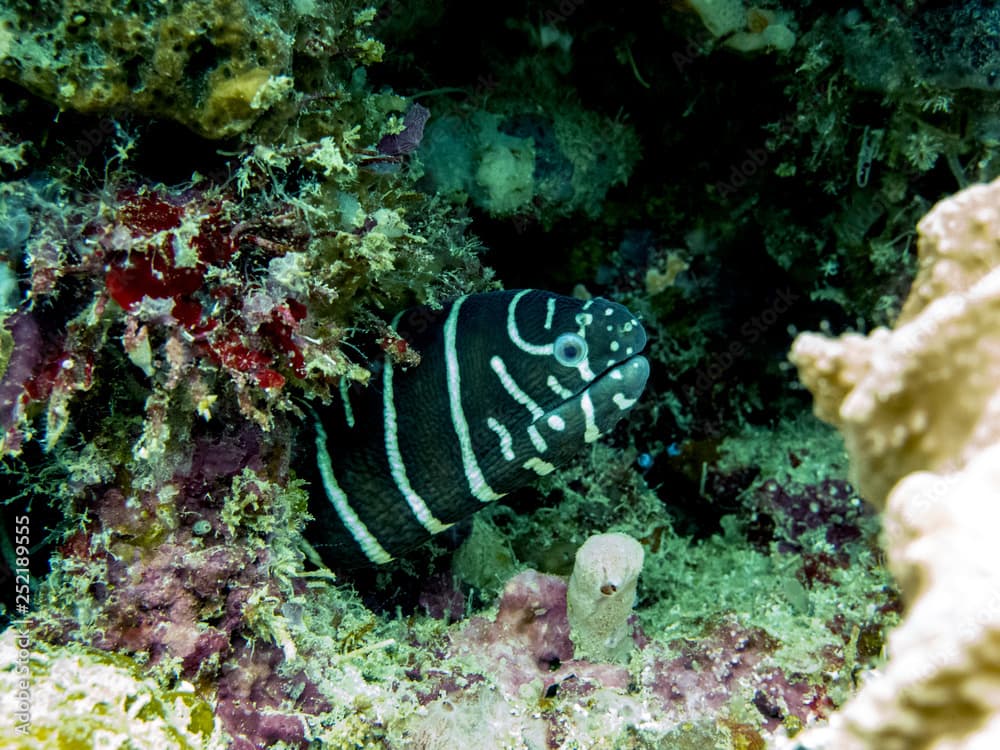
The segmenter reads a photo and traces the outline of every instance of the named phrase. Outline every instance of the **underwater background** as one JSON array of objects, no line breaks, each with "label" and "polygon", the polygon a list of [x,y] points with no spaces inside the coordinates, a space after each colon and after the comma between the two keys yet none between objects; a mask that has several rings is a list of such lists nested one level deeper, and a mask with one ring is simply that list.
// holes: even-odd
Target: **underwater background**
[{"label": "underwater background", "polygon": [[[0,0],[0,748],[565,748],[970,750],[1000,747],[1000,294],[1000,62],[1000,6],[991,2],[662,0],[611,5],[590,0],[528,0],[505,3],[321,0]],[[311,409],[383,392],[386,374],[431,368],[392,321],[413,308],[434,328],[458,296],[528,288],[623,305],[645,328],[649,381],[616,428],[599,440],[581,440],[572,460],[530,483],[386,565],[354,567],[315,554],[326,462],[316,457]],[[435,418],[455,407],[444,388],[395,404],[401,424]],[[457,329],[454,360],[467,372],[489,351],[490,337]],[[511,327],[498,310],[496,336]]]}]

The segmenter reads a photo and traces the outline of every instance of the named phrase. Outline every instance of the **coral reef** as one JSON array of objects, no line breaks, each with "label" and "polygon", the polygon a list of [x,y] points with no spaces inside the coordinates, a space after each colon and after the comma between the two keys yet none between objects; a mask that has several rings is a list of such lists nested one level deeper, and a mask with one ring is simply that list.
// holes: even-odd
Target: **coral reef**
[{"label": "coral reef", "polygon": [[918,224],[920,265],[913,287],[892,332],[879,328],[867,337],[853,335],[835,343],[816,335],[799,337],[792,351],[792,359],[801,370],[803,382],[816,394],[817,415],[840,428],[852,458],[852,476],[866,498],[881,508],[891,488],[906,475],[919,470],[946,471],[957,469],[997,439],[994,408],[997,365],[992,358],[995,302],[990,273],[1000,262],[997,238],[996,184],[973,187],[938,205]]},{"label": "coral reef", "polygon": [[[153,388],[146,402],[147,420],[134,452],[146,458],[162,454],[172,432],[167,417],[196,414],[210,420],[219,389],[232,387],[240,412],[269,429],[275,410],[288,409],[283,387],[289,379],[324,394],[339,376],[364,381],[368,371],[340,349],[348,319],[361,306],[418,293],[429,302],[456,289],[478,289],[489,283],[472,261],[473,242],[461,238],[461,221],[408,191],[399,175],[357,171],[368,156],[355,146],[356,131],[338,145],[330,135],[303,148],[255,150],[241,163],[236,188],[204,180],[176,187],[146,184],[122,173],[123,184],[87,200],[59,205],[52,186],[25,180],[9,183],[8,213],[24,214],[38,226],[7,251],[30,276],[27,302],[38,306],[66,295],[69,287],[90,289],[93,296],[86,305],[67,305],[61,320],[46,312],[44,337],[29,336],[39,311],[17,310],[6,321],[15,348],[1,377],[4,391],[3,450],[19,453],[36,410],[45,408],[45,442],[52,448],[67,427],[74,398],[92,387],[94,371],[122,352],[132,364],[136,386]],[[270,181],[293,167],[312,175],[293,194],[282,188],[272,195]],[[402,216],[413,202],[425,204],[414,221],[440,242],[428,250],[428,237],[415,232]],[[104,348],[110,328],[120,326],[118,352]],[[366,185],[385,184],[388,201],[374,200]],[[384,339],[384,325],[371,323],[373,336]],[[378,275],[381,284],[363,286],[360,281]],[[337,210],[320,209],[331,202]]]},{"label": "coral reef", "polygon": [[997,744],[996,657],[1000,626],[998,621],[995,536],[998,481],[997,383],[1000,376],[1000,340],[1000,181],[969,188],[937,205],[919,224],[919,271],[895,328],[833,340],[807,333],[798,338],[791,353],[805,383],[815,395],[817,413],[843,431],[851,458],[852,474],[869,499],[884,509],[888,564],[900,585],[905,605],[904,619],[888,640],[889,661],[834,718],[829,727],[805,734],[790,746],[806,748],[980,748]]},{"label": "coral reef", "polygon": [[[961,192],[914,225],[945,194],[1000,175],[996,38],[1000,16],[988,3],[866,1],[844,8],[791,0],[495,4],[286,0],[138,0],[121,4],[11,0],[0,11],[0,572],[1,747],[120,745],[125,731],[136,746],[187,747],[556,748],[888,748],[993,745],[996,620],[990,539],[996,464],[997,185]],[[379,387],[384,366],[419,368],[422,354],[388,323],[402,310],[504,286],[611,299],[635,311],[648,335],[649,386],[615,430],[572,463],[454,525],[406,558],[376,569],[327,568],[310,544],[310,440],[302,426],[307,405],[339,403],[347,391]],[[33,722],[10,721],[9,684],[38,700]],[[613,576],[591,539],[626,544],[630,560]],[[795,339],[793,357],[826,425],[814,418],[786,354]],[[15,683],[23,650],[34,670],[28,689]]]},{"label": "coral reef", "polygon": [[726,46],[742,52],[754,52],[762,50],[786,51],[792,48],[796,38],[794,33],[788,26],[787,14],[756,7],[747,8],[741,0],[691,0],[687,4],[696,12],[707,29]]}]

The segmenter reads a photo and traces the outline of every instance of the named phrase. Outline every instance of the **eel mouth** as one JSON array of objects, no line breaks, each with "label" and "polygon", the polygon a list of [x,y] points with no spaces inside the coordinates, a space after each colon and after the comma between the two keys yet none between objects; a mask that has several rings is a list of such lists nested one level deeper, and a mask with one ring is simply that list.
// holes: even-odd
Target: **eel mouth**
[{"label": "eel mouth", "polygon": [[585,438],[589,443],[593,438],[592,424],[600,434],[608,433],[628,413],[637,402],[645,388],[650,372],[650,361],[641,354],[635,354],[605,371],[591,383],[581,396],[581,405],[586,413],[585,401],[588,395],[591,406],[592,418],[588,423]]},{"label": "eel mouth", "polygon": [[582,389],[545,414],[543,418],[557,417],[564,424],[580,424],[585,442],[591,443],[610,431],[636,404],[644,389],[650,373],[649,360],[641,354],[634,354],[602,372]]},{"label": "eel mouth", "polygon": [[638,399],[644,390],[650,373],[650,366],[649,361],[643,354],[639,353],[632,356],[604,371],[588,385],[587,391],[598,386],[611,385],[623,398]]}]

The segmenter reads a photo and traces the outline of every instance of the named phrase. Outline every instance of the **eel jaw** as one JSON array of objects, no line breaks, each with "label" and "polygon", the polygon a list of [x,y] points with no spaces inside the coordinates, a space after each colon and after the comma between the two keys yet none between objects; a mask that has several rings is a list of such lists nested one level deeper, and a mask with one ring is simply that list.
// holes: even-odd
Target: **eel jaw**
[{"label": "eel jaw", "polygon": [[586,443],[592,443],[602,435],[610,432],[635,404],[644,390],[650,371],[649,361],[639,353],[604,371],[584,388],[545,414],[540,420],[560,419],[570,429],[580,429]]}]

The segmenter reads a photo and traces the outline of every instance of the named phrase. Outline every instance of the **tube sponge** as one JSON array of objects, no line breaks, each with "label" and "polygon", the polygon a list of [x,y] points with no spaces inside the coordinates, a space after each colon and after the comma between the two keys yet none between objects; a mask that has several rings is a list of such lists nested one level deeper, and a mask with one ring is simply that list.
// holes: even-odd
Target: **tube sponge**
[{"label": "tube sponge", "polygon": [[567,595],[567,613],[571,630],[570,636],[575,648],[574,658],[620,663],[626,661],[632,648],[630,617],[632,613],[638,579],[644,560],[644,551],[637,541],[621,532],[591,536],[577,551],[574,568],[569,581]]}]

